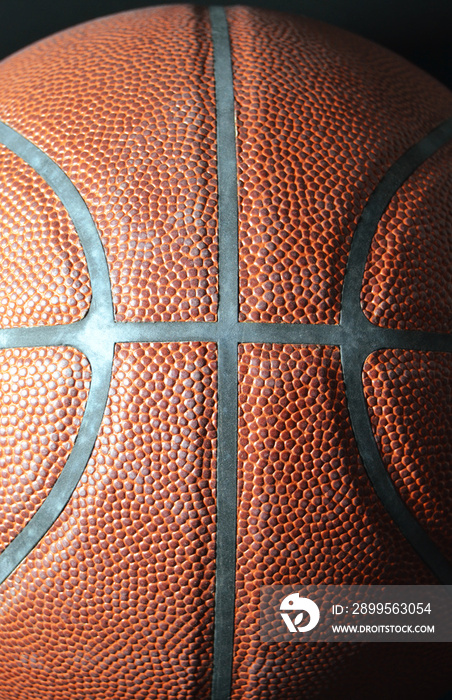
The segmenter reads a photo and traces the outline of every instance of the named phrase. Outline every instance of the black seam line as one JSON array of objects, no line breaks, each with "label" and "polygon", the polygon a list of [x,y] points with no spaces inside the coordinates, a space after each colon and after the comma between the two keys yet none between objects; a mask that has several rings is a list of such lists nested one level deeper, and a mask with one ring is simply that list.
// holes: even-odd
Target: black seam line
[{"label": "black seam line", "polygon": [[92,289],[92,300],[88,314],[101,316],[108,319],[113,318],[113,307],[107,262],[104,251],[97,228],[83,199],[73,183],[60,167],[47,155],[31,142],[3,122],[0,122],[0,143],[20,157],[34,169],[47,183],[56,194],[66,209],[73,223],[79,237],[87,263]]},{"label": "black seam line", "polygon": [[[6,578],[27,555],[61,513],[86,465],[97,435],[107,399],[114,345],[120,342],[214,341],[221,344],[220,358],[226,377],[236,376],[236,361],[233,350],[241,342],[270,343],[319,344],[339,345],[346,341],[341,326],[301,324],[237,323],[237,303],[236,248],[223,234],[221,253],[221,278],[222,302],[219,323],[195,322],[163,323],[136,322],[122,323],[114,322],[109,274],[104,251],[97,229],[81,196],[70,180],[52,160],[37,147],[5,124],[0,123],[0,142],[30,165],[49,185],[60,199],[70,215],[80,239],[87,262],[93,294],[93,298],[87,315],[80,321],[67,325],[0,329],[0,347],[11,349],[17,347],[67,346],[79,349],[89,360],[93,373],[85,414],[73,450],[54,488],[42,507],[0,556],[0,577]],[[234,382],[228,379],[221,389],[224,400],[222,404],[223,436],[234,433],[232,417],[236,409]],[[221,215],[222,232],[228,226],[233,229],[235,225],[234,220],[228,223],[227,218],[231,216],[230,202],[235,206],[234,189],[228,191],[222,188]],[[234,461],[228,448],[222,463]],[[224,471],[224,489],[229,484]],[[374,328],[374,333],[385,334],[383,330]],[[229,178],[234,169],[229,161]],[[416,345],[421,342],[412,335]],[[232,127],[228,138],[232,142]],[[223,167],[222,176],[224,183],[225,171]]]},{"label": "black seam line", "polygon": [[[0,581],[4,580],[20,563],[47,531],[63,510],[82,474],[91,454],[100,426],[108,395],[115,342],[190,340],[213,340],[219,343],[219,394],[219,462],[222,466],[218,482],[222,532],[217,542],[218,551],[214,685],[214,700],[226,700],[229,696],[231,674],[234,609],[236,516],[237,344],[241,342],[256,342],[342,345],[345,381],[357,398],[360,407],[349,406],[355,433],[361,430],[359,423],[364,417],[364,432],[370,428],[361,382],[362,356],[358,362],[360,341],[365,340],[366,348],[405,347],[451,351],[450,335],[381,329],[370,324],[363,315],[349,313],[359,307],[359,294],[365,262],[373,233],[369,237],[367,220],[374,221],[377,211],[380,217],[397,188],[410,173],[449,138],[451,120],[440,127],[400,159],[407,172],[394,166],[383,181],[366,208],[353,240],[350,258],[361,265],[362,274],[354,274],[349,260],[344,289],[341,325],[237,323],[237,262],[238,252],[237,229],[237,194],[231,62],[226,21],[223,8],[210,9],[216,55],[215,59],[218,119],[219,216],[220,220],[220,306],[218,323],[195,322],[173,323],[114,323],[110,281],[104,252],[97,229],[81,196],[64,172],[37,147],[5,124],[0,122],[0,142],[30,165],[52,188],[65,206],[79,235],[87,262],[93,295],[89,311],[84,319],[73,324],[50,327],[12,328],[0,330],[0,347],[30,347],[64,345],[79,348],[87,357],[94,372],[84,416],[74,447],[60,476],[45,502],[21,532],[0,555]],[[366,462],[380,460],[372,434],[368,434],[361,447]],[[416,536],[432,551],[426,534],[421,530]],[[451,580],[448,571],[441,578]],[[441,570],[442,559],[435,568]]]},{"label": "black seam line", "polygon": [[99,430],[104,411],[97,408],[100,402],[106,402],[110,382],[111,366],[113,359],[113,347],[111,347],[111,360],[99,362],[95,360],[91,363],[92,377],[89,393],[82,422],[73,448],[58,478],[44,502],[19,533],[3,551],[0,555],[0,584],[14,571],[45,535],[55,522],[66,506],[84,471],[92,452]]},{"label": "black seam line", "polygon": [[[38,347],[64,345],[76,347],[86,354],[92,353],[102,338],[103,344],[109,340],[115,343],[150,342],[217,342],[225,335],[221,325],[215,322],[115,322],[102,324],[101,338],[95,338],[96,326],[89,315],[84,319],[69,325],[41,326],[10,328],[0,329],[0,348]],[[240,322],[229,328],[237,343],[258,343],[312,345],[349,345],[358,351],[363,344],[359,334],[338,325]],[[401,348],[421,351],[452,352],[452,336],[447,334],[379,328],[371,325],[366,334],[365,345],[369,355],[374,351],[385,348]],[[86,336],[93,338],[90,343],[86,343]]]},{"label": "black seam line", "polygon": [[216,482],[217,486],[216,496],[217,506],[215,593],[212,691],[211,700],[228,700],[231,691],[234,632],[237,508],[237,451],[238,383],[237,331],[238,319],[238,200],[235,119],[232,65],[229,34],[225,10],[221,7],[209,7],[209,13],[212,33],[215,83],[218,198],[219,271],[218,345],[218,437]]},{"label": "black seam line", "polygon": [[97,229],[85,203],[78,191],[59,166],[37,147],[5,124],[0,122],[0,143],[24,160],[44,179],[59,198],[70,216],[80,240],[87,263],[92,289],[92,299],[88,313],[82,321],[73,324],[44,327],[1,329],[0,342],[4,348],[16,347],[67,346],[78,348],[85,354],[91,366],[92,376],[84,415],[72,450],[57,480],[44,502],[23,528],[0,555],[0,583],[8,577],[39,542],[63,511],[79,481],[89,460],[97,437],[107,401],[114,353],[114,340],[103,332],[105,325],[111,324],[113,317],[113,308],[108,268],[103,247]]},{"label": "black seam line", "polygon": [[441,124],[417,144],[408,150],[390,169],[370,197],[354,234],[344,280],[341,308],[341,323],[349,337],[349,341],[341,345],[341,356],[347,403],[354,434],[367,474],[379,499],[397,526],[423,561],[442,584],[452,584],[452,565],[444,556],[402,500],[383,462],[372,428],[365,398],[362,377],[364,360],[376,349],[375,340],[379,339],[380,349],[391,347],[429,351],[452,351],[452,335],[427,333],[376,328],[366,318],[361,307],[360,296],[367,257],[379,222],[392,198],[410,175],[432,155],[452,138],[452,118]]},{"label": "black seam line", "polygon": [[[148,342],[194,341],[217,342],[225,338],[225,325],[220,323],[194,322],[160,322],[156,323],[133,322],[129,323],[104,323],[102,327],[102,338],[104,342],[110,340],[117,343]],[[313,325],[240,323],[233,326],[227,326],[227,335],[231,335],[237,343],[251,342],[260,343],[286,343],[316,345],[314,344],[340,344],[345,336],[340,326]],[[0,329],[0,348],[31,347],[68,344],[76,346],[80,349],[86,348],[85,336],[89,333],[95,333],[95,328],[88,317],[82,321],[66,326],[41,326]]]},{"label": "black seam line", "polygon": [[396,192],[409,176],[431,156],[452,138],[452,117],[435,128],[423,139],[404,153],[387,172],[368,200],[354,233],[349,254],[343,286],[341,309],[341,325],[345,327],[352,327],[359,323],[362,328],[366,320],[371,325],[361,310],[360,295],[365,268],[372,240],[379,222]]}]

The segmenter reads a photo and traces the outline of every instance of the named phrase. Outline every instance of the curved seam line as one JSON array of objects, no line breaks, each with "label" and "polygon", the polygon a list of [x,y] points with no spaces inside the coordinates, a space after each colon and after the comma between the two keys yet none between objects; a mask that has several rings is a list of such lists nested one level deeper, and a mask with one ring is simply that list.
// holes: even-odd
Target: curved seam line
[{"label": "curved seam line", "polygon": [[[46,327],[5,328],[0,330],[0,342],[5,348],[10,346],[7,340],[17,338],[32,344],[18,347],[53,347],[62,345],[77,348],[86,356],[91,366],[92,374],[85,410],[72,450],[49,494],[27,523],[0,554],[0,583],[4,581],[25,558],[45,535],[61,514],[73,493],[85,469],[93,450],[107,402],[112,368],[114,345],[105,338],[104,326],[113,327],[113,306],[108,268],[99,233],[86,204],[70,179],[53,160],[31,142],[4,123],[0,121],[0,143],[23,160],[45,181],[60,200],[71,218],[80,241],[86,259],[91,282],[92,296],[90,307],[84,318],[71,324]],[[102,334],[103,342],[99,344],[99,334]]]},{"label": "curved seam line", "polygon": [[64,510],[80,480],[91,456],[96,440],[105,409],[98,411],[98,404],[105,399],[105,405],[108,398],[108,390],[111,376],[112,356],[110,366],[97,367],[92,365],[92,378],[83,418],[72,449],[61,472],[46,498],[27,523],[5,548],[0,555],[0,584],[4,581],[21,563],[31,552],[39,542],[45,536]]},{"label": "curved seam line", "polygon": [[347,331],[348,339],[340,346],[347,405],[354,434],[366,472],[378,498],[403,535],[440,582],[446,584],[452,584],[452,566],[441,552],[402,499],[384,464],[373,432],[365,398],[362,375],[365,359],[370,355],[369,348],[374,338],[372,353],[377,348],[385,347],[390,339],[394,338],[394,346],[404,350],[414,346],[425,347],[429,341],[434,341],[428,346],[429,351],[452,350],[452,339],[451,335],[382,329],[371,324],[361,308],[360,297],[365,267],[371,244],[381,218],[400,187],[412,174],[421,165],[452,138],[452,119],[448,119],[433,130],[417,144],[404,153],[394,164],[380,182],[369,199],[354,234],[345,273],[341,309],[341,324]]},{"label": "curved seam line", "polygon": [[113,318],[113,306],[108,267],[99,232],[86,204],[79,192],[71,180],[66,174],[54,161],[37,146],[3,122],[0,122],[0,143],[21,158],[40,175],[58,197],[68,213],[73,223],[82,246],[87,265],[91,283],[92,293],[92,300],[86,317],[95,313],[101,313],[107,317]]}]

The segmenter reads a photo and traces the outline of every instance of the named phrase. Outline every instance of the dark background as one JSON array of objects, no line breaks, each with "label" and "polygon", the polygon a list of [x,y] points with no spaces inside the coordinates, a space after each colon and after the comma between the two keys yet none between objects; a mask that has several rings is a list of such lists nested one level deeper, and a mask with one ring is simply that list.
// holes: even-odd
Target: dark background
[{"label": "dark background", "polygon": [[[307,15],[343,27],[375,41],[401,54],[433,75],[452,89],[452,0],[366,0],[247,0],[244,4]],[[106,14],[149,5],[163,4],[162,0],[53,0],[0,0],[0,59],[30,43],[59,30]],[[215,0],[218,5],[234,5],[239,3],[226,0]],[[207,0],[198,0],[199,5],[216,4]]]},{"label": "dark background", "polygon": [[[199,5],[219,4],[223,5],[244,4],[309,16],[347,29],[377,42],[404,56],[447,85],[452,90],[452,0],[365,0],[247,0],[241,3],[225,0],[197,0]],[[0,0],[0,59],[43,37],[75,24],[100,16],[138,7],[163,4],[162,0],[26,0]],[[452,700],[452,692],[440,699]]]},{"label": "dark background", "polygon": [[[403,55],[452,88],[452,0],[246,0],[243,4],[307,15],[348,29],[371,39]],[[64,28],[99,16],[137,7],[162,4],[163,0],[44,0],[0,0],[0,59],[34,41]],[[199,5],[219,4],[228,5],[241,3],[225,0],[197,0]]]}]

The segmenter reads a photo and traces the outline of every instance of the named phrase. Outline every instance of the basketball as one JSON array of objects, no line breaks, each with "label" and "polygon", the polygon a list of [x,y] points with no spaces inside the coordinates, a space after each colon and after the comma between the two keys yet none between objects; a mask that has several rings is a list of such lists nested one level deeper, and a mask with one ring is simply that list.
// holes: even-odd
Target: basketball
[{"label": "basketball", "polygon": [[345,31],[314,20],[241,6],[207,8],[181,4],[134,10],[88,22],[49,37],[5,59],[0,70],[0,700],[374,700],[402,698],[436,700],[452,686],[449,643],[384,644],[262,641],[259,631],[259,597],[262,586],[452,584],[452,399],[452,94],[437,81],[389,51]]}]

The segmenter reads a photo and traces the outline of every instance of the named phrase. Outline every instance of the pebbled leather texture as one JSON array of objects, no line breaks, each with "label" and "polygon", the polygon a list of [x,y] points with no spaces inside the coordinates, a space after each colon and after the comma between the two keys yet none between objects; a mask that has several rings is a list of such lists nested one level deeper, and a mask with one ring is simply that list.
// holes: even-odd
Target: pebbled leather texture
[{"label": "pebbled leather texture", "polygon": [[[108,263],[116,322],[203,325],[207,338],[161,342],[117,342],[107,405],[92,456],[65,509],[44,537],[0,587],[0,700],[205,700],[210,699],[213,663],[219,350],[207,332],[218,311],[218,229],[215,90],[212,35],[207,10],[184,4],[126,12],[70,29],[23,50],[0,64],[0,118],[54,160],[79,190],[97,226]],[[352,433],[338,345],[290,344],[283,341],[239,344],[238,512],[235,629],[231,700],[376,700],[406,697],[432,700],[452,683],[448,645],[261,644],[258,634],[257,593],[260,584],[336,583],[425,584],[437,581],[393,523],[372,489]],[[247,328],[255,324],[338,325],[342,288],[352,237],[369,197],[395,161],[452,113],[452,96],[442,85],[382,48],[322,23],[241,6],[226,10],[230,33],[236,110],[239,209],[240,319]],[[78,349],[56,346],[0,350],[0,544],[4,549],[45,500],[76,441],[91,380],[90,363]],[[370,419],[385,464],[402,498],[444,553],[451,559],[450,514],[450,361],[448,354],[395,349],[369,354],[362,380]],[[86,259],[69,215],[51,188],[20,158],[0,146],[0,328],[70,325],[84,317],[92,301]],[[392,199],[371,244],[361,292],[362,309],[373,324],[396,330],[450,331],[450,145],[419,167]]]},{"label": "pebbled leather texture", "polygon": [[448,300],[452,286],[452,274],[449,258],[452,214],[448,183],[450,179],[452,147],[448,145],[422,165],[402,186],[392,200],[380,223],[373,239],[365,270],[361,299],[364,312],[371,322],[381,327],[412,330],[435,331],[441,333],[449,333],[452,323],[452,310]]}]

